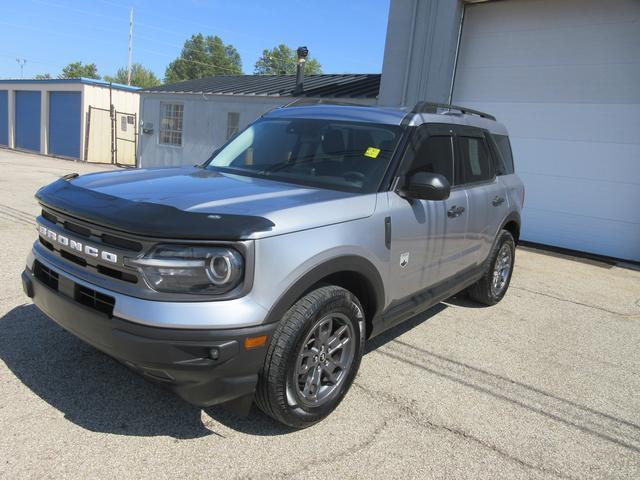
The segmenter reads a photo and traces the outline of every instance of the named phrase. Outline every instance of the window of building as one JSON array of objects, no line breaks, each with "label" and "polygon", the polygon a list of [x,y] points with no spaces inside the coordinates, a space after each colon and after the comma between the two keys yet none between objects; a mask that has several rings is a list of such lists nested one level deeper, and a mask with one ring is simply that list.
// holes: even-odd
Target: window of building
[{"label": "window of building", "polygon": [[463,166],[465,182],[472,183],[490,180],[493,176],[493,171],[488,151],[483,139],[478,137],[459,137],[461,158],[461,162]]},{"label": "window of building", "polygon": [[127,130],[127,116],[122,115],[121,118],[121,130],[122,132],[126,132]]},{"label": "window of building", "polygon": [[183,104],[178,104],[160,102],[160,130],[159,143],[164,145],[181,146],[182,144],[183,120]]},{"label": "window of building", "polygon": [[239,129],[239,124],[240,114],[237,112],[228,112],[227,119],[227,133],[226,138],[228,139],[238,133]]},{"label": "window of building", "polygon": [[453,174],[454,169],[453,156],[453,137],[447,135],[439,136],[424,136],[420,134],[415,143],[407,151],[410,158],[407,164],[407,169],[405,175],[409,176],[419,172],[437,173],[443,175],[449,182],[452,186],[454,183]]}]

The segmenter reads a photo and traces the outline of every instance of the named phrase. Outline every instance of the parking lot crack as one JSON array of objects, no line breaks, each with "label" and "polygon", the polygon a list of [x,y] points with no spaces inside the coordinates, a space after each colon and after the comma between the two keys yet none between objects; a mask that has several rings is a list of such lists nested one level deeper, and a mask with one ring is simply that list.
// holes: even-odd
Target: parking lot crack
[{"label": "parking lot crack", "polygon": [[581,302],[538,291],[522,287],[512,285],[511,288],[528,292],[534,294],[543,296],[554,299],[560,301],[601,311],[617,316],[621,317],[625,317],[634,314],[616,311],[615,311],[602,307]]},{"label": "parking lot crack", "polygon": [[527,469],[532,469],[545,474],[553,475],[554,477],[569,480],[578,480],[577,478],[555,470],[527,462],[501,449],[496,446],[461,429],[443,424],[436,423],[417,411],[403,399],[391,394],[377,390],[373,391],[358,383],[354,383],[354,386],[358,388],[376,400],[381,400],[386,404],[396,409],[404,416],[411,419],[411,421],[425,428],[437,430],[442,430],[465,440],[476,444],[495,453],[500,456]]}]

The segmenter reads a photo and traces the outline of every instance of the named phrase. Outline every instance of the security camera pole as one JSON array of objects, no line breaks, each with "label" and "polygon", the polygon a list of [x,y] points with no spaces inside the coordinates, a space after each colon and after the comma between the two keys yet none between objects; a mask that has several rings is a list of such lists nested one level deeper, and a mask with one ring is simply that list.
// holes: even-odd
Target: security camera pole
[{"label": "security camera pole", "polygon": [[302,46],[297,48],[296,81],[296,85],[292,93],[295,95],[301,94],[304,90],[303,86],[304,78],[304,69],[305,63],[309,53],[307,46]]}]

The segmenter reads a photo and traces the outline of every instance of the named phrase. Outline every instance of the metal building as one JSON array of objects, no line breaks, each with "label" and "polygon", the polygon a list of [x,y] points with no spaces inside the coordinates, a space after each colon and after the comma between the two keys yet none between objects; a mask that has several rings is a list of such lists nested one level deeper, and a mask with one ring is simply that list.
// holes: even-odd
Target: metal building
[{"label": "metal building", "polygon": [[521,238],[528,241],[635,261],[640,261],[640,77],[640,2],[636,0],[519,0],[487,1],[439,0],[391,0],[379,102],[384,105],[409,105],[421,99],[464,105],[494,114],[510,131],[517,171],[525,183],[526,195]]},{"label": "metal building", "polygon": [[340,99],[352,103],[375,104],[379,89],[380,74],[347,74],[341,75],[309,75],[304,78],[301,94],[296,92],[296,75],[239,75],[210,77],[154,87],[141,92],[141,110],[142,126],[140,138],[140,166],[145,167],[190,165],[202,162],[208,158],[214,150],[226,142],[228,138],[266,112],[301,97]]},{"label": "metal building", "polygon": [[48,155],[92,162],[134,165],[136,160],[139,99],[138,88],[90,79],[73,79],[27,80],[0,80],[0,146]]}]

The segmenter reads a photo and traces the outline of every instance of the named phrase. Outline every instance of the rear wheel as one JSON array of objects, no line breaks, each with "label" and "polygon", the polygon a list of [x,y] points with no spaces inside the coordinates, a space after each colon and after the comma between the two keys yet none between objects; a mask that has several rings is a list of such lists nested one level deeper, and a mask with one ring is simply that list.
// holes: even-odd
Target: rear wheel
[{"label": "rear wheel", "polygon": [[467,291],[468,296],[472,299],[480,303],[487,305],[494,305],[500,301],[504,296],[509,286],[513,270],[515,255],[515,243],[513,237],[509,231],[501,230],[498,240],[494,246],[489,256],[489,261],[485,273],[481,279],[470,287]]},{"label": "rear wheel", "polygon": [[326,286],[314,290],[297,301],[287,312],[278,326],[268,349],[256,393],[256,403],[266,414],[287,425],[297,428],[307,427],[325,418],[336,408],[348,390],[358,370],[364,346],[364,320],[362,308],[357,298],[348,290],[335,286]]}]

